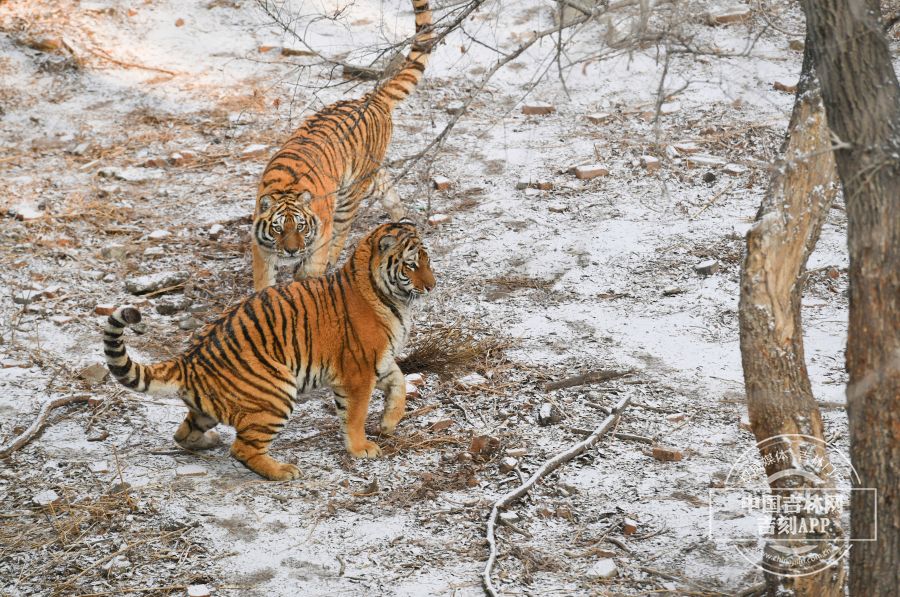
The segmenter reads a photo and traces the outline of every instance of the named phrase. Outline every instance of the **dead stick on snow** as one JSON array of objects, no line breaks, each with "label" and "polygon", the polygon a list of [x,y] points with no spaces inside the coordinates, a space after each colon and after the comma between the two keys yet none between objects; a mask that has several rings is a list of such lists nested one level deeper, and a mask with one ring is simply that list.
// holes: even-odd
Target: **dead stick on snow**
[{"label": "dead stick on snow", "polygon": [[74,403],[87,402],[91,395],[87,394],[78,394],[54,399],[47,402],[42,406],[34,422],[22,433],[11,441],[5,446],[0,447],[0,458],[5,458],[25,445],[39,432],[45,423],[51,411],[59,407]]},{"label": "dead stick on snow", "polygon": [[527,493],[541,479],[567,462],[586,451],[599,441],[602,437],[619,420],[619,415],[630,403],[632,397],[625,397],[616,404],[610,415],[601,422],[589,437],[546,461],[533,473],[529,479],[516,488],[506,494],[493,504],[487,523],[486,536],[490,550],[488,559],[482,574],[483,587],[486,593],[492,597],[497,597],[497,592],[491,581],[491,573],[497,558],[497,547],[495,533],[499,511],[516,501]]},{"label": "dead stick on snow", "polygon": [[599,370],[544,384],[544,390],[548,391],[579,386],[608,381],[633,374],[633,370],[620,371],[612,370]]}]

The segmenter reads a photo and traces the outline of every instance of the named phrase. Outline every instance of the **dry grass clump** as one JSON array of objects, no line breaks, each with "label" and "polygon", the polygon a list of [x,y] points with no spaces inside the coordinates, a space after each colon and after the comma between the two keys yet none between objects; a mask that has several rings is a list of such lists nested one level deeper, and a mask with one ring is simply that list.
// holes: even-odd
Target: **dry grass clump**
[{"label": "dry grass clump", "polygon": [[466,373],[476,370],[486,371],[503,362],[505,350],[511,346],[511,340],[488,335],[478,337],[475,333],[456,324],[445,325],[441,324],[422,330],[413,331],[406,355],[396,361],[403,373],[433,373],[443,378],[448,378],[460,373]]},{"label": "dry grass clump", "polygon": [[522,289],[528,289],[549,290],[556,281],[552,279],[545,279],[535,278],[528,276],[512,275],[500,276],[486,281],[491,285],[500,290],[507,292],[511,292]]}]

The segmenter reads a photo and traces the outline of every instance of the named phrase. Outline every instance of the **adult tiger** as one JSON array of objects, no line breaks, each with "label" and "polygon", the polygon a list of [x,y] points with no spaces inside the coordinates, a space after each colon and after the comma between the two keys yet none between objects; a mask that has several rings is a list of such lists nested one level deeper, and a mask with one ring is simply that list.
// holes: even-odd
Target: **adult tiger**
[{"label": "adult tiger", "polygon": [[143,393],[179,396],[190,410],[175,434],[175,441],[191,450],[213,447],[218,439],[211,430],[219,422],[235,427],[237,435],[231,449],[232,456],[263,477],[274,480],[287,480],[299,477],[297,466],[277,461],[268,455],[270,443],[290,418],[296,396],[322,386],[332,387],[347,449],[353,456],[373,458],[381,454],[379,446],[365,437],[364,426],[371,394],[376,387],[385,392],[385,407],[380,426],[382,434],[391,434],[405,410],[405,379],[394,359],[405,343],[408,330],[408,308],[413,300],[426,294],[436,286],[429,257],[412,223],[402,222],[381,225],[361,241],[343,267],[320,278],[306,279],[269,287],[237,304],[217,321],[208,325],[182,355],[151,365],[139,365],[128,356],[122,337],[125,326],[140,322],[140,314],[134,307],[118,307],[108,319],[103,338],[108,368],[121,384]]},{"label": "adult tiger", "polygon": [[433,44],[432,15],[427,0],[412,0],[415,14],[416,33],[409,53],[395,75],[360,99],[336,102],[308,118],[268,163],[259,182],[252,232],[252,254],[254,286],[257,291],[275,283],[278,263],[294,264],[294,278],[322,275],[328,266],[336,263],[345,243],[353,219],[362,200],[371,195],[380,197],[394,219],[403,214],[396,192],[388,183],[381,165],[392,135],[392,110],[397,103],[407,97],[420,81]]}]

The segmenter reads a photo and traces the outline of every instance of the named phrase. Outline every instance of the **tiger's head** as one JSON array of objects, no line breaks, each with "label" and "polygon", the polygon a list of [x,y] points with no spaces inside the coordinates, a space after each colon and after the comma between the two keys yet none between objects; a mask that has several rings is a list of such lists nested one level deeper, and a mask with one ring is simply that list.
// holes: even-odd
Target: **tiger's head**
[{"label": "tiger's head", "polygon": [[383,293],[393,298],[398,302],[408,304],[414,300],[424,296],[434,289],[436,283],[429,256],[412,222],[404,220],[398,223],[383,224],[369,235],[367,244],[371,249],[369,268],[373,280]]},{"label": "tiger's head", "polygon": [[279,259],[297,261],[305,258],[318,231],[319,225],[318,217],[307,207],[312,195],[308,191],[300,195],[293,193],[268,193],[259,197],[253,225],[253,235],[257,244],[266,251],[276,254]]}]

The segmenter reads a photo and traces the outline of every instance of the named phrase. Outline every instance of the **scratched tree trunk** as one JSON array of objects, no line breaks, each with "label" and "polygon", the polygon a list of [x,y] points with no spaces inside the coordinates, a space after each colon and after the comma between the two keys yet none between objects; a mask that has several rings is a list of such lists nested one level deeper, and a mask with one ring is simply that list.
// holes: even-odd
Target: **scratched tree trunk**
[{"label": "scratched tree trunk", "polygon": [[[828,464],[820,412],[813,395],[805,363],[800,309],[807,259],[814,249],[835,194],[836,171],[827,124],[808,42],[784,151],[784,162],[775,170],[753,226],[747,234],[747,251],[742,267],[739,314],[741,350],[750,421],[755,435],[773,496],[786,496],[798,490],[817,492],[834,486],[821,467]],[[788,544],[768,540],[763,560],[768,595],[776,595],[787,589],[796,595],[822,597],[843,596],[845,569],[842,563],[803,577],[784,576],[802,571],[795,565],[777,563],[786,548],[803,548],[810,545],[821,554],[843,553],[843,536],[837,508],[826,514],[832,526],[827,532],[805,534]],[[782,472],[799,468],[822,481]],[[797,442],[782,435],[815,437],[818,441]],[[778,458],[779,453],[793,457]]]},{"label": "scratched tree trunk", "polygon": [[[851,535],[855,541],[850,556],[850,593],[855,596],[897,595],[900,584],[900,88],[882,28],[878,0],[800,0],[807,19],[807,30],[820,79],[830,128],[847,147],[835,153],[847,208],[850,288],[850,306],[847,351],[848,386],[847,393],[851,461],[859,476],[858,487],[877,489],[877,497],[866,491],[855,491],[851,500]],[[876,535],[878,541],[859,541]]]}]

